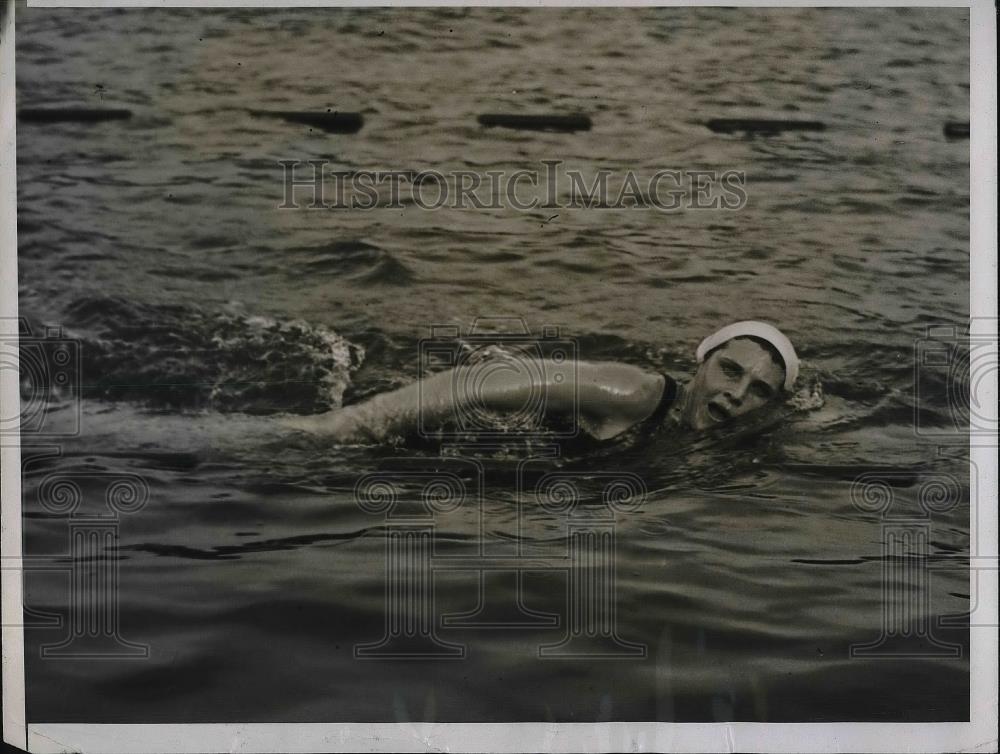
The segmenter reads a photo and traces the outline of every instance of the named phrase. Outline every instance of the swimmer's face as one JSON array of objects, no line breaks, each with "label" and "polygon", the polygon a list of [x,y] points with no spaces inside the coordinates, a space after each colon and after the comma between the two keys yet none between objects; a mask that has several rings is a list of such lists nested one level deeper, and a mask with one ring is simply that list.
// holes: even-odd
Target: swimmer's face
[{"label": "swimmer's face", "polygon": [[755,342],[743,338],[729,341],[715,351],[701,364],[695,377],[689,386],[684,405],[683,420],[692,428],[702,430],[731,420],[754,411],[772,402],[780,393],[784,379],[784,369],[774,362],[768,351]]}]

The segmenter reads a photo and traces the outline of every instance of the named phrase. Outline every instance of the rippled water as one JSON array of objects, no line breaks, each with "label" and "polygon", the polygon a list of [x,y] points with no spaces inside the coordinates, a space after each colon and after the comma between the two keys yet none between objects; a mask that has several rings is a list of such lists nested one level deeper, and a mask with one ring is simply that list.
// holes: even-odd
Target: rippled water
[{"label": "rippled water", "polygon": [[[76,480],[84,500],[76,515],[100,513],[107,480],[134,473],[150,487],[141,511],[121,515],[119,565],[121,635],[151,648],[148,660],[40,660],[39,645],[60,641],[63,630],[28,629],[28,716],[31,721],[951,720],[968,719],[968,657],[851,658],[848,648],[880,637],[884,588],[909,584],[908,566],[932,569],[928,604],[914,608],[939,641],[968,649],[968,454],[952,417],[968,382],[962,372],[914,364],[915,348],[931,323],[963,326],[969,316],[968,143],[943,137],[944,121],[969,119],[968,11],[961,9],[327,10],[323,11],[18,9],[18,106],[78,105],[132,108],[129,122],[18,126],[20,310],[36,326],[56,322],[81,343],[83,402],[52,402],[51,427],[71,429],[80,408],[80,436],[56,440],[57,455],[24,441],[25,548],[29,556],[67,552],[67,519],[42,505],[53,474]],[[559,461],[585,496],[576,513],[598,513],[604,471],[635,474],[650,492],[642,509],[615,518],[618,635],[647,649],[641,659],[538,659],[538,645],[558,643],[563,630],[543,621],[566,615],[567,571],[537,569],[524,573],[518,613],[511,570],[483,576],[493,623],[528,622],[500,628],[437,625],[441,640],[468,647],[465,660],[356,660],[354,646],[383,636],[386,521],[355,504],[354,483],[368,472],[448,468],[483,500],[437,516],[437,555],[554,558],[566,556],[566,516],[542,506],[534,490],[549,461],[518,476],[518,450],[434,462],[434,449],[328,447],[276,432],[274,413],[314,413],[414,379],[419,373],[418,344],[434,323],[468,325],[479,316],[523,318],[534,331],[556,325],[584,357],[619,359],[685,376],[699,338],[729,320],[755,317],[779,323],[804,357],[803,385],[818,385],[826,402],[751,436],[669,438]],[[283,211],[280,159],[326,159],[334,169],[517,169],[555,158],[578,170],[734,169],[746,171],[749,202],[742,211],[538,210]],[[484,130],[474,120],[482,112],[585,112],[594,128],[573,134]],[[338,136],[248,114],[248,108],[360,111],[366,119],[360,134]],[[714,134],[702,125],[709,118],[744,116],[821,120],[826,131],[753,137]],[[436,571],[436,617],[475,609],[479,576],[470,569]],[[30,623],[67,609],[67,574],[29,571],[25,584]],[[929,542],[886,554],[882,542],[888,516],[907,517]],[[854,480],[880,480],[860,498]],[[893,497],[891,512],[879,513],[878,494]],[[917,636],[918,655],[934,646]]]}]

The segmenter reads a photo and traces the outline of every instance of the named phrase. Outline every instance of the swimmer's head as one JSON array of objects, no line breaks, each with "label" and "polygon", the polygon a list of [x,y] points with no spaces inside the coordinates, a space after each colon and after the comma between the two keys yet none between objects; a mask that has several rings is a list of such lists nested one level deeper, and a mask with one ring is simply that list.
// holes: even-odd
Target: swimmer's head
[{"label": "swimmer's head", "polygon": [[789,340],[773,326],[761,322],[745,321],[727,326],[704,340],[697,349],[699,365],[696,375],[687,388],[683,405],[682,420],[694,429],[705,429],[753,412],[773,403],[793,387],[798,371],[798,358]]}]

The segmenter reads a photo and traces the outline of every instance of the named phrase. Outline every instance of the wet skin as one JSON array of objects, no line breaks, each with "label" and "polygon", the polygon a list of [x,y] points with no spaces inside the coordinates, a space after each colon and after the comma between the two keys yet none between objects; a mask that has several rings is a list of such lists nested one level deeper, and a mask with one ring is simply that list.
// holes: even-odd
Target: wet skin
[{"label": "wet skin", "polygon": [[713,353],[703,362],[686,390],[682,412],[683,421],[695,430],[702,430],[731,420],[756,410],[772,402],[780,393],[784,379],[784,368],[775,364],[768,352],[757,343],[743,338],[729,341]]},{"label": "wet skin", "polygon": [[[456,406],[481,406],[498,413],[519,411],[535,390],[544,390],[546,410],[554,415],[576,413],[583,430],[600,441],[612,438],[644,420],[655,411],[665,388],[664,376],[628,364],[579,361],[570,369],[564,364],[546,363],[537,370],[542,381],[523,370],[493,370],[485,380],[466,379],[469,366],[432,374],[422,380],[356,404],[314,416],[285,418],[283,423],[295,429],[332,437],[338,442],[374,443],[414,431],[421,418],[432,423],[460,411]],[[773,362],[769,353],[754,341],[733,339],[712,353],[702,364],[674,410],[672,418],[700,431],[759,409],[778,397],[784,380],[784,369]]]}]

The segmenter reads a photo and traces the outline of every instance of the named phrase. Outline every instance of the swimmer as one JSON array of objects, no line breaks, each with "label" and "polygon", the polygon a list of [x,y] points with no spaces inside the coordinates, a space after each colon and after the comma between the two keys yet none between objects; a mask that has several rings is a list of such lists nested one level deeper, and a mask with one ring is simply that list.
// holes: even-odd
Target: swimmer
[{"label": "swimmer", "polygon": [[738,419],[773,404],[791,391],[798,374],[798,358],[790,341],[776,327],[759,321],[742,321],[726,326],[703,340],[696,350],[697,372],[683,387],[668,376],[628,364],[612,362],[500,359],[456,367],[359,403],[314,416],[284,419],[290,427],[330,438],[339,443],[377,443],[451,420],[461,411],[516,413],[531,403],[533,396],[542,395],[545,419],[555,421],[576,415],[580,427],[595,440],[610,440],[637,426],[659,427],[665,424],[700,431]]}]

